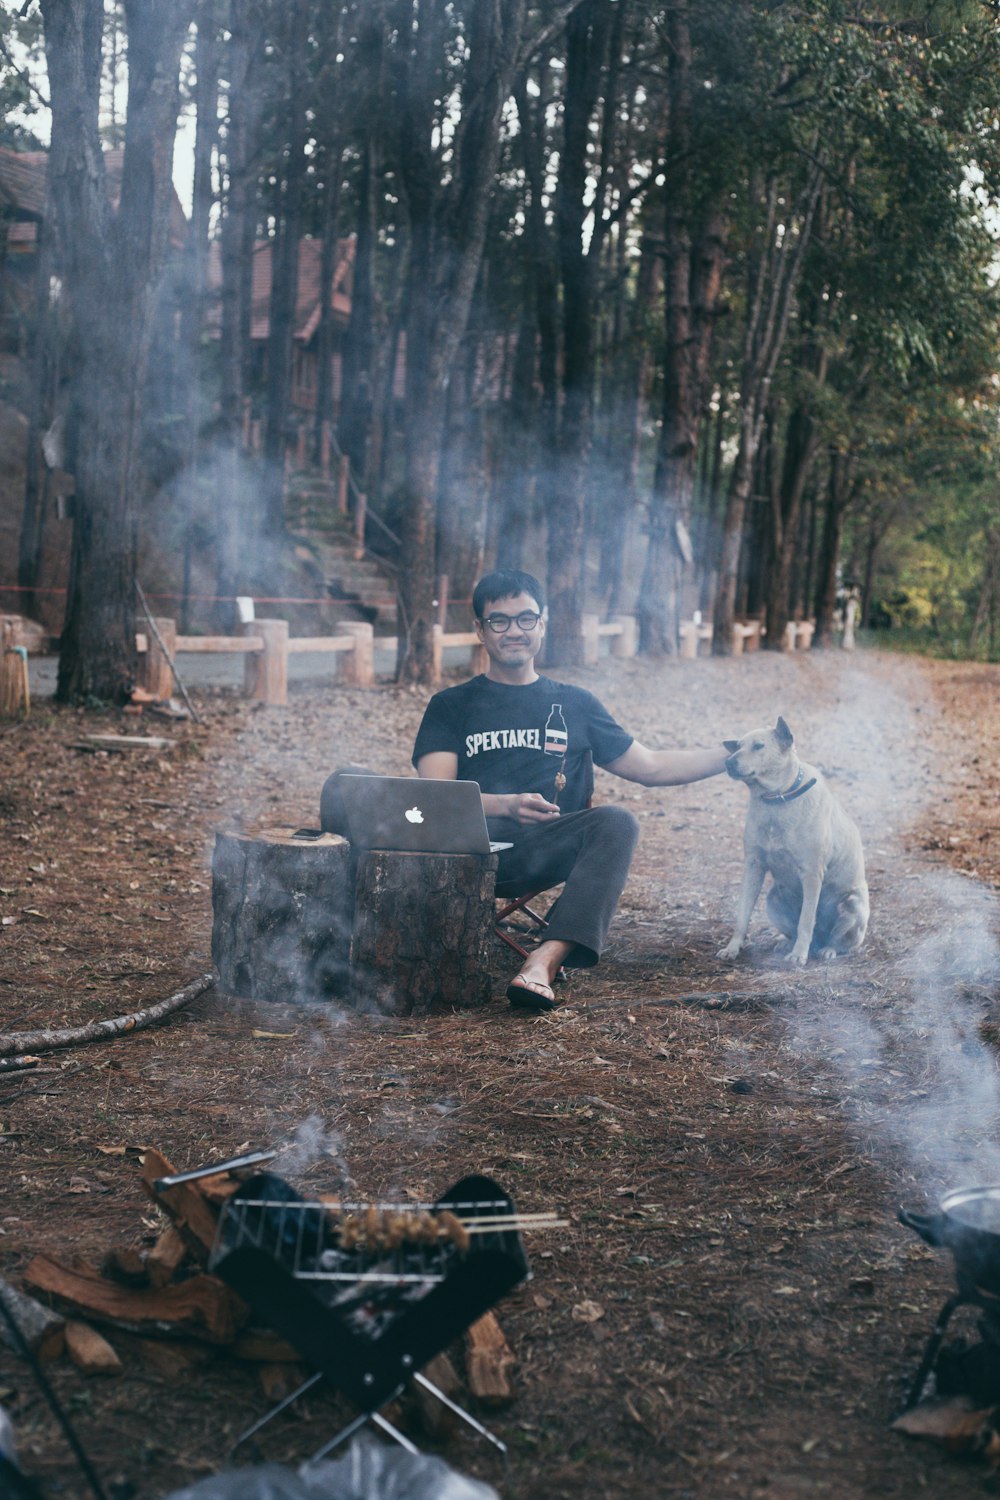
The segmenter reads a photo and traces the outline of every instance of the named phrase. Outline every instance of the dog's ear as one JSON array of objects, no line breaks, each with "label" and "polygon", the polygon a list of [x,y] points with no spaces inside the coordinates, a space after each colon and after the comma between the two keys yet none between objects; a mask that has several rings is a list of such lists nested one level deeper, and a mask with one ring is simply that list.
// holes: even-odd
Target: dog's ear
[{"label": "dog's ear", "polygon": [[776,736],[779,747],[785,750],[790,749],[794,742],[794,736],[783,718],[779,716],[776,722],[775,731]]},{"label": "dog's ear", "polygon": [[740,742],[737,740],[723,740],[723,745],[726,750],[732,753],[737,751],[740,746]]}]

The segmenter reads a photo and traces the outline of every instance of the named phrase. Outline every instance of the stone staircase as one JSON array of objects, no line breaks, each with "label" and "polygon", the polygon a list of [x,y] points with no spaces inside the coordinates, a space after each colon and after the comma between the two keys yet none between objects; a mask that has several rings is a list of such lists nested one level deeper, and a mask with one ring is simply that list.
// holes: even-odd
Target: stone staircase
[{"label": "stone staircase", "polygon": [[394,635],[397,627],[396,584],[392,568],[367,552],[358,560],[351,519],[339,513],[336,486],[332,481],[313,476],[298,476],[286,502],[287,527],[296,542],[295,553],[298,561],[330,598],[335,620],[358,620],[374,624],[376,635]]}]

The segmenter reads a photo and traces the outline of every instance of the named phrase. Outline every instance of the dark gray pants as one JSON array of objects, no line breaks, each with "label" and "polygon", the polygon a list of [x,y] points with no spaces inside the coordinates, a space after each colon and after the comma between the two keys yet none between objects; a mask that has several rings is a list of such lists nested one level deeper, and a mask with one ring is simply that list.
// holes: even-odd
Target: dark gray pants
[{"label": "dark gray pants", "polygon": [[565,882],[564,889],[548,915],[548,927],[543,938],[574,944],[574,951],[566,958],[566,967],[588,967],[596,964],[604,947],[607,933],[627,878],[639,834],[639,821],[626,809],[612,805],[602,805],[562,816],[544,824],[525,825],[505,819],[489,819],[491,838],[513,841],[513,848],[500,852],[496,891],[499,898],[518,896]]}]

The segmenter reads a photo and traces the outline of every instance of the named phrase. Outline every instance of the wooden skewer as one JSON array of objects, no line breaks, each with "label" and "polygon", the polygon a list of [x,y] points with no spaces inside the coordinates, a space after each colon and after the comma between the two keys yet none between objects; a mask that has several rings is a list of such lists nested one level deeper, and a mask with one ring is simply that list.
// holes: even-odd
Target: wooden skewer
[{"label": "wooden skewer", "polygon": [[528,1214],[526,1215],[500,1216],[484,1216],[464,1218],[460,1220],[467,1229],[481,1226],[492,1228],[517,1226],[522,1227],[563,1227],[570,1221],[558,1218],[552,1214]]},{"label": "wooden skewer", "polygon": [[[425,1212],[435,1213],[454,1210],[447,1204],[387,1204],[349,1203],[320,1197],[316,1203],[329,1213],[365,1214],[372,1208],[381,1213],[397,1214],[406,1217]],[[567,1221],[557,1219],[554,1211],[540,1211],[535,1212],[489,1215],[485,1214],[455,1215],[465,1226],[483,1224],[496,1227],[514,1224],[527,1225],[549,1222],[563,1224]],[[274,1208],[297,1207],[301,1205],[287,1205],[275,1202]]]},{"label": "wooden skewer", "polygon": [[499,1229],[518,1229],[523,1228],[535,1230],[550,1229],[568,1227],[570,1221],[563,1219],[553,1219],[542,1222],[523,1225],[518,1221],[507,1220],[477,1223],[464,1222],[464,1226],[468,1234],[474,1234],[495,1232]]}]

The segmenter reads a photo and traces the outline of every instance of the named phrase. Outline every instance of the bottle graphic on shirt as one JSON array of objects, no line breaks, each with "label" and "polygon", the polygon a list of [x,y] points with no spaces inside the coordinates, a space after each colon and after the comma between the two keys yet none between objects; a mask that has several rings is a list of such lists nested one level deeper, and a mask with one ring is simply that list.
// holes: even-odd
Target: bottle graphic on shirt
[{"label": "bottle graphic on shirt", "polygon": [[552,704],[544,732],[544,753],[554,755],[565,756],[568,748],[568,731],[562,711],[561,704]]}]

